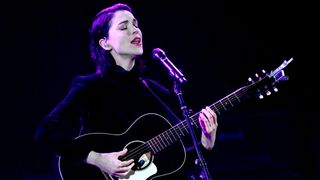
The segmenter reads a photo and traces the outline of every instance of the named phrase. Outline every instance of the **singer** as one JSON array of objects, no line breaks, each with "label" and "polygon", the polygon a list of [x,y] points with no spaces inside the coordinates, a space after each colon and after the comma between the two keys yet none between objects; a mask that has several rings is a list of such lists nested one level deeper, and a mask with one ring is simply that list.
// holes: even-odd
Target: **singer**
[{"label": "singer", "polygon": [[[57,164],[61,178],[65,180],[84,179],[88,180],[103,179],[137,179],[141,180],[156,177],[156,179],[189,179],[187,173],[193,162],[193,151],[187,151],[185,143],[189,137],[182,138],[187,133],[182,129],[172,134],[172,127],[181,120],[182,115],[179,109],[179,105],[170,88],[166,88],[143,74],[144,67],[142,58],[143,50],[143,37],[138,22],[129,6],[125,4],[115,4],[98,12],[93,19],[89,33],[91,58],[96,65],[95,73],[78,76],[74,78],[66,95],[56,107],[42,119],[36,132],[36,141],[50,148],[58,155]],[[201,139],[201,149],[207,153],[214,147],[217,128],[217,116],[210,108],[204,107],[200,112],[198,118],[200,126],[198,134]]]}]

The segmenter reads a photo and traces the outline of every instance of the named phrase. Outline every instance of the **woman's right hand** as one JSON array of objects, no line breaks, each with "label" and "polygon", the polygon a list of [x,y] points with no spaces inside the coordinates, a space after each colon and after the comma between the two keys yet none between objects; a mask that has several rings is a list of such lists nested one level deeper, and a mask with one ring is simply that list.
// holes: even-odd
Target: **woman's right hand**
[{"label": "woman's right hand", "polygon": [[123,150],[118,152],[104,153],[99,153],[92,151],[89,154],[87,159],[87,163],[95,166],[99,168],[103,171],[107,173],[112,176],[119,177],[124,177],[129,173],[131,169],[134,165],[134,160],[132,159],[125,161],[123,161],[119,160],[119,156],[124,156],[127,152],[127,148]]}]

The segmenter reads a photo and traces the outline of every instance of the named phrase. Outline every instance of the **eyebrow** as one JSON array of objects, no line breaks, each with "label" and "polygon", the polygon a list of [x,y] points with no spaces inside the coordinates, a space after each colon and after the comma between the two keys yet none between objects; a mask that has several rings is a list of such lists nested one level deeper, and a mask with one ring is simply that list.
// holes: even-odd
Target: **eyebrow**
[{"label": "eyebrow", "polygon": [[117,24],[120,25],[128,23],[128,20],[125,20],[119,23]]},{"label": "eyebrow", "polygon": [[[119,23],[117,24],[119,25],[126,24],[130,21],[129,20],[126,20],[122,21]],[[138,22],[137,19],[133,19],[134,24],[135,23]]]}]

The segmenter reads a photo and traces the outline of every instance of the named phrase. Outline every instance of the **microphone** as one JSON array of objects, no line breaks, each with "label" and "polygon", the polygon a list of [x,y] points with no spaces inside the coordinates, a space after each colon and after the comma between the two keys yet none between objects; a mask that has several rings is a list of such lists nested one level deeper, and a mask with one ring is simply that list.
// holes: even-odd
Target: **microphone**
[{"label": "microphone", "polygon": [[176,80],[181,84],[185,83],[187,81],[183,74],[182,73],[168,58],[163,50],[159,48],[155,48],[154,50],[153,48],[152,54],[154,59],[160,60],[162,64],[166,67],[169,72],[171,77],[175,78],[175,80]]}]

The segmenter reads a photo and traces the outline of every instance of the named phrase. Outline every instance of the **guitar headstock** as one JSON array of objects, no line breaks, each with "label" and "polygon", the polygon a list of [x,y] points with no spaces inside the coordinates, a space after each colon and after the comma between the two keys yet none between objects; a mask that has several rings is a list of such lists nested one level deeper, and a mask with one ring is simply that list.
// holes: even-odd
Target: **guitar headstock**
[{"label": "guitar headstock", "polygon": [[292,58],[284,61],[279,67],[274,70],[273,70],[268,73],[264,70],[261,70],[261,72],[255,74],[254,77],[249,77],[248,80],[249,86],[255,87],[255,91],[254,95],[258,97],[259,99],[263,99],[266,96],[270,96],[271,94],[279,91],[276,85],[281,82],[289,80],[289,78],[284,72],[284,68],[294,59]]}]

